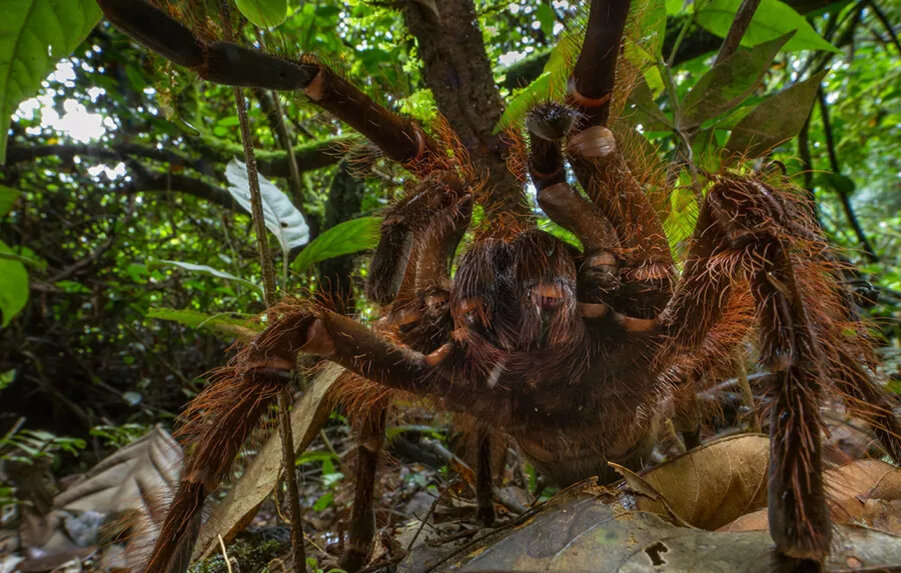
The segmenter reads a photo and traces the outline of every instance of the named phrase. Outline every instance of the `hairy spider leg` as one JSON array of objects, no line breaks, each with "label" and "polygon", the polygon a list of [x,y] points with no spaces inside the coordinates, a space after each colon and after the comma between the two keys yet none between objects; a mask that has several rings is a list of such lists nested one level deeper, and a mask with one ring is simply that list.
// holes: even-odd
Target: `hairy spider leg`
[{"label": "hairy spider leg", "polygon": [[633,173],[608,126],[615,92],[617,62],[631,2],[616,0],[592,0],[585,39],[569,83],[568,104],[577,111],[576,120],[565,145],[565,152],[577,179],[588,196],[614,228],[620,242],[619,262],[622,285],[617,310],[629,315],[651,318],[661,311],[671,296],[675,271],[667,238],[655,209]]},{"label": "hairy spider leg", "polygon": [[[898,455],[897,423],[885,398],[881,398],[856,364],[860,357],[846,349],[862,342],[841,335],[841,286],[836,275],[821,263],[826,245],[809,232],[813,225],[807,208],[800,208],[794,196],[755,178],[720,176],[710,191],[702,207],[683,276],[672,300],[661,316],[661,326],[671,337],[661,352],[660,363],[671,363],[674,354],[695,355],[724,320],[728,320],[727,302],[750,285],[759,331],[762,364],[771,372],[765,386],[771,398],[770,417],[769,523],[771,534],[776,544],[775,565],[780,572],[819,567],[829,549],[831,529],[822,479],[820,434],[823,428],[818,406],[834,373],[841,374],[832,384],[847,400],[857,401],[857,411],[870,411],[868,418],[890,454]],[[872,400],[876,407],[864,404],[862,400]],[[841,368],[834,360],[845,362]]]}]

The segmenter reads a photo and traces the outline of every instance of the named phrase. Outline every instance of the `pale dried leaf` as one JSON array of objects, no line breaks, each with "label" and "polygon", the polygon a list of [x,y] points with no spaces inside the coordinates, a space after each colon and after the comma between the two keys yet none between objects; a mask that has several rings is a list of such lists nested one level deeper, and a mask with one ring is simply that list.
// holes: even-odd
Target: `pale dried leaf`
[{"label": "pale dried leaf", "polygon": [[693,526],[705,529],[715,529],[742,515],[766,505],[766,486],[769,442],[766,436],[745,434],[712,441],[643,475],[643,479],[660,497],[659,501],[648,497],[639,500],[639,508],[665,516],[671,511]]},{"label": "pale dried leaf", "polygon": [[[260,449],[242,476],[231,489],[224,500],[215,507],[211,516],[201,528],[195,548],[193,559],[204,557],[217,548],[219,534],[227,542],[240,532],[255,513],[260,504],[274,489],[281,465],[281,447],[279,434],[275,432]],[[295,453],[300,454],[318,433],[330,414],[329,390],[344,370],[336,365],[329,365],[314,380],[307,391],[295,402],[291,417]]]},{"label": "pale dried leaf", "polygon": [[157,512],[161,501],[167,499],[177,485],[182,463],[182,451],[177,443],[161,426],[157,426],[139,440],[120,449],[100,462],[80,479],[54,498],[54,506],[59,509],[74,511],[91,511],[107,514],[115,514],[137,509],[143,513],[152,514]]}]

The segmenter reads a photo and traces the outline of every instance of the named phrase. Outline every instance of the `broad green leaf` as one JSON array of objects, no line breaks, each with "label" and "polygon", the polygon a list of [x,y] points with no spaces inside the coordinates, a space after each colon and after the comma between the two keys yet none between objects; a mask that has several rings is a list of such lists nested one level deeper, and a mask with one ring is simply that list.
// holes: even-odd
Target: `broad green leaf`
[{"label": "broad green leaf", "polygon": [[176,322],[193,329],[205,329],[227,337],[234,337],[249,338],[263,330],[262,325],[253,321],[251,316],[236,316],[230,313],[211,315],[187,309],[159,308],[150,308],[146,314],[146,317]]},{"label": "broad green leaf", "polygon": [[642,124],[645,130],[662,131],[672,129],[673,123],[671,119],[663,113],[657,105],[651,90],[646,82],[639,81],[632,90],[629,95],[629,101],[636,107],[630,114],[629,121],[633,124]]},{"label": "broad green leaf", "polygon": [[250,287],[258,293],[262,293],[261,288],[253,282],[236,276],[230,273],[213,268],[205,265],[201,265],[185,262],[169,260],[162,260],[161,263],[171,264],[187,270],[210,275],[229,280],[235,281]]},{"label": "broad green leaf", "polygon": [[726,152],[743,154],[747,157],[758,157],[778,145],[797,136],[809,114],[821,80],[829,70],[825,70],[806,80],[795,84],[781,91],[759,104],[735,126],[725,147]]},{"label": "broad green leaf", "polygon": [[236,0],[236,4],[240,12],[249,20],[257,26],[264,27],[271,27],[278,26],[286,20],[287,16],[287,0]]},{"label": "broad green leaf", "polygon": [[791,37],[793,32],[755,46],[750,50],[740,49],[705,73],[685,97],[680,106],[676,117],[677,125],[682,129],[691,129],[728,111],[748,97],[759,85],[765,73],[781,48]]},{"label": "broad green leaf", "polygon": [[661,56],[666,28],[667,13],[665,4],[657,0],[637,0],[632,2],[626,26],[627,41],[625,47],[628,52],[630,45],[639,45],[645,53],[649,55],[651,63],[655,63],[657,58]]},{"label": "broad green leaf", "polygon": [[[0,327],[6,327],[17,314],[25,307],[29,294],[28,274],[22,262],[5,258],[0,258],[0,316]],[[15,254],[4,242],[0,241],[0,254]]]},{"label": "broad green leaf", "polygon": [[[804,17],[789,6],[777,0],[762,0],[741,42],[744,46],[753,46],[773,39],[792,31],[796,32],[794,36],[785,46],[786,51],[815,50],[840,51],[820,36]],[[696,12],[696,21],[704,28],[721,37],[726,36],[742,0],[712,0]]]},{"label": "broad green leaf", "polygon": [[294,270],[298,272],[305,272],[314,264],[320,261],[372,248],[378,244],[380,217],[363,217],[338,224],[323,233],[303,249],[292,264]]},{"label": "broad green leaf", "polygon": [[[309,240],[309,229],[302,215],[287,196],[266,178],[258,174],[265,226],[276,236],[286,259],[291,249],[306,244]],[[229,183],[229,191],[232,196],[248,213],[252,213],[248,175],[245,164],[233,158],[226,167],[226,177]]]},{"label": "broad green leaf", "polygon": [[101,13],[94,0],[3,0],[0,21],[0,164],[5,163],[5,152],[10,118],[20,102],[36,93],[42,81],[53,69],[58,60],[68,56],[87,35],[100,19]]},{"label": "broad green leaf", "polygon": [[10,212],[15,202],[20,195],[20,191],[4,186],[0,185],[0,217],[4,216]]},{"label": "broad green leaf", "polygon": [[821,184],[834,190],[843,195],[851,195],[856,189],[856,185],[852,179],[846,175],[838,173],[825,173],[817,178]]},{"label": "broad green leaf", "polygon": [[535,16],[540,25],[542,31],[547,37],[551,37],[553,33],[554,24],[556,20],[556,16],[553,9],[550,5],[542,3],[536,10]]},{"label": "broad green leaf", "polygon": [[665,0],[665,6],[667,15],[675,15],[681,12],[685,3],[685,0]]}]

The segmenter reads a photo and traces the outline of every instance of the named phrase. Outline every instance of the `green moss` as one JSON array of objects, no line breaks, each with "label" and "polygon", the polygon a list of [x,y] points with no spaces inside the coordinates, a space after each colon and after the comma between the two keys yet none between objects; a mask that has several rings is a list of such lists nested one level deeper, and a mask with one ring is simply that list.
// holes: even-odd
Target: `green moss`
[{"label": "green moss", "polygon": [[[283,550],[283,545],[275,540],[271,540],[255,543],[240,539],[227,547],[227,553],[232,562],[232,573],[259,573],[265,570],[269,562]],[[189,573],[228,573],[228,568],[221,552],[189,568]]]}]

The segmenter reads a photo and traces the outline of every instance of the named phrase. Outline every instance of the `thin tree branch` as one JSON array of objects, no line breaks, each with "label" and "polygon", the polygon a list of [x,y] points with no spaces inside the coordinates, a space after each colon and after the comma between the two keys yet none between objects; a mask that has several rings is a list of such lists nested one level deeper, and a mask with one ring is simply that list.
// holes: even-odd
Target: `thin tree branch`
[{"label": "thin tree branch", "polygon": [[714,63],[714,65],[718,64],[730,56],[737,50],[744,35],[749,26],[760,3],[760,0],[743,0],[730,27],[729,31],[721,46]]},{"label": "thin tree branch", "polygon": [[[836,186],[836,191],[846,216],[867,258],[874,262],[879,260],[856,215],[846,192]],[[841,173],[836,150],[833,133],[828,111],[828,106],[825,94],[821,87],[817,93],[818,103],[826,141],[827,151],[832,172],[837,175]]]},{"label": "thin tree branch", "polygon": [[[268,244],[268,232],[265,225],[259,181],[251,131],[242,87],[235,86],[233,89],[238,115],[249,185],[253,224],[258,246],[258,253],[261,266],[264,290],[264,298],[267,311],[272,308],[276,301],[276,290],[275,275]],[[289,387],[284,386],[278,396],[279,414],[279,429],[291,524],[290,534],[293,556],[295,573],[306,573],[306,560],[302,524],[302,517],[296,481],[294,448],[290,415],[291,399]],[[227,40],[234,41],[233,32],[230,25],[229,4],[224,0],[220,4],[220,11]],[[269,313],[268,317],[270,326],[275,316]]]},{"label": "thin tree branch", "polygon": [[888,34],[896,49],[901,55],[901,43],[899,43],[899,39],[885,13],[877,6],[873,0],[867,0],[867,4],[879,20]]}]

